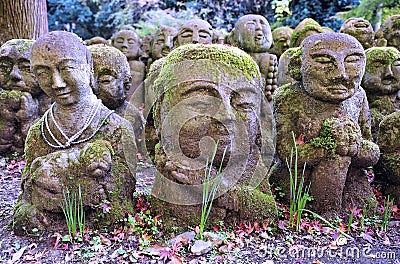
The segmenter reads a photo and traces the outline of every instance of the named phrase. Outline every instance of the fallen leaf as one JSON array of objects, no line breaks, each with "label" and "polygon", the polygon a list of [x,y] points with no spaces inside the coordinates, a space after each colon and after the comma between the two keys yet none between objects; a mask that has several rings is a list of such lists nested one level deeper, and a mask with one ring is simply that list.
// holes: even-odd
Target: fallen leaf
[{"label": "fallen leaf", "polygon": [[373,244],[373,240],[372,236],[365,232],[361,234],[361,237],[365,240],[372,244]]}]

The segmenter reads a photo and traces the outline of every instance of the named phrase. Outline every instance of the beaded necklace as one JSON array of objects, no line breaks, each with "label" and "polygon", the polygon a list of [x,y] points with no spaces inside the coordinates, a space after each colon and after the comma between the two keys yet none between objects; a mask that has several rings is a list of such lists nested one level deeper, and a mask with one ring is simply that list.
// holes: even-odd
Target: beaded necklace
[{"label": "beaded necklace", "polygon": [[[79,140],[77,140],[90,125],[94,119],[97,115],[100,108],[101,102],[100,100],[97,100],[97,104],[93,106],[87,118],[84,123],[82,128],[70,137],[67,136],[60,126],[56,121],[54,117],[53,110],[55,103],[53,103],[49,109],[45,113],[43,117],[43,121],[41,125],[41,133],[43,137],[45,142],[50,146],[54,148],[64,149],[70,147],[68,146],[79,144],[87,141],[94,137],[95,135],[100,129],[108,118],[114,111],[110,110],[106,116],[95,130],[89,137]],[[65,144],[61,143],[55,136],[51,130],[49,124],[49,117],[65,140]],[[52,144],[46,136],[44,129],[47,131],[51,138],[57,145]]]}]

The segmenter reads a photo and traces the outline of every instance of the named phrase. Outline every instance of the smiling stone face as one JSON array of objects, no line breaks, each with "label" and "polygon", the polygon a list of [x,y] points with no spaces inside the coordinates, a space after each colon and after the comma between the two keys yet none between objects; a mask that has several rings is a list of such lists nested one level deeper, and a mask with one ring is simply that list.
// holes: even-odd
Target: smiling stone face
[{"label": "smiling stone face", "polygon": [[354,37],[363,45],[364,49],[368,49],[368,48],[372,47],[374,34],[372,26],[370,22],[362,18],[348,18],[343,24],[340,30],[341,34],[342,33],[348,34]]},{"label": "smiling stone face", "polygon": [[114,34],[112,38],[111,39],[111,44],[122,52],[128,59],[129,60],[134,60],[138,58],[140,54],[140,39],[136,32],[132,30],[121,30]]},{"label": "smiling stone face", "polygon": [[363,87],[367,92],[367,94],[386,95],[394,94],[400,90],[400,52],[396,48],[392,47],[374,47],[366,50],[366,55],[367,59],[366,68],[362,83]]},{"label": "smiling stone face", "polygon": [[34,42],[33,40],[19,39],[14,39],[7,42],[0,47],[0,87],[6,90],[11,90],[31,93],[33,95],[39,94],[41,91],[39,86],[35,79],[30,67],[30,55],[31,47]]},{"label": "smiling stone face", "polygon": [[302,44],[302,74],[304,89],[309,95],[319,100],[332,102],[336,103],[341,102],[353,96],[359,87],[364,71],[366,60],[365,54],[362,45],[353,37],[345,34],[335,33],[327,33],[323,34],[318,34],[307,37]]},{"label": "smiling stone face", "polygon": [[258,15],[246,15],[239,18],[235,25],[233,32],[233,39],[234,43],[247,52],[255,52],[257,53],[262,52],[266,52],[271,46],[273,42],[271,30],[270,26],[266,18],[262,16]]},{"label": "smiling stone face", "polygon": [[208,43],[212,43],[213,31],[212,27],[207,21],[199,19],[193,19],[184,23],[180,28],[177,34],[174,39],[174,47],[183,46],[181,45],[189,44]]}]

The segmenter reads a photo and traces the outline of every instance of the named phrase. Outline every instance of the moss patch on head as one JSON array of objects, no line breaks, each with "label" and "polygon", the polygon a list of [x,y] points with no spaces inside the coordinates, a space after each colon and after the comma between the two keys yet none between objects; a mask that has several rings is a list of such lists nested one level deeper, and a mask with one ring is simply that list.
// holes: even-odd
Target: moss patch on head
[{"label": "moss patch on head", "polygon": [[331,118],[324,120],[322,124],[320,133],[318,137],[311,139],[310,144],[314,147],[319,148],[323,148],[327,150],[328,154],[333,155],[335,155],[335,151],[337,147],[337,144],[333,137],[332,130],[332,125],[337,122],[337,118]]},{"label": "moss patch on head", "polygon": [[[366,57],[366,72],[370,72],[374,71],[373,63],[376,62],[387,62],[390,66],[396,59],[397,61],[400,57],[400,53],[396,48],[392,47],[374,47],[370,48],[365,51]],[[384,64],[381,65],[384,66]]]},{"label": "moss patch on head", "polygon": [[24,53],[25,51],[29,50],[34,43],[35,42],[34,40],[24,39],[13,39],[8,41],[3,45],[5,45],[16,46],[16,50],[20,53]]},{"label": "moss patch on head", "polygon": [[302,40],[307,36],[304,34],[310,31],[314,31],[317,33],[321,33],[323,32],[323,28],[319,25],[319,23],[309,17],[301,22],[300,23],[295,29],[292,35],[291,44],[290,42],[290,47],[295,47],[300,46]]},{"label": "moss patch on head", "polygon": [[224,63],[230,66],[238,69],[242,71],[249,80],[251,80],[254,78],[261,79],[260,73],[257,65],[254,61],[251,56],[246,53],[238,48],[223,45],[213,44],[215,45],[193,44],[189,44],[181,46],[174,50],[166,57],[165,62],[163,66],[166,66],[183,61],[190,60],[197,60],[202,59],[216,61]]}]

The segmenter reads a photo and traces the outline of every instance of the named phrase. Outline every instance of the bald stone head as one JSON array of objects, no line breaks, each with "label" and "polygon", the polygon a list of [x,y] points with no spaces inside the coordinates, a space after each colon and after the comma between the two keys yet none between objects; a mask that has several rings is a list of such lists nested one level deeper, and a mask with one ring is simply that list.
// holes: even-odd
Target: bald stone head
[{"label": "bald stone head", "polygon": [[353,96],[359,88],[364,71],[366,60],[364,50],[360,42],[350,35],[339,33],[323,33],[309,36],[303,41],[301,46],[302,50],[302,79],[305,91],[311,96],[319,100],[337,103],[341,102]]},{"label": "bald stone head", "polygon": [[374,34],[372,26],[370,22],[362,18],[350,18],[345,21],[340,29],[340,33],[343,33],[348,34],[356,38],[363,45],[364,49],[368,49],[368,48],[372,47],[373,43]]},{"label": "bald stone head", "polygon": [[30,67],[30,58],[31,48],[35,40],[21,39],[14,39],[6,42],[0,48],[0,87],[6,90],[10,90],[28,92],[34,95],[41,93],[40,87],[35,79]]},{"label": "bald stone head", "polygon": [[272,46],[273,40],[270,26],[266,18],[260,15],[246,15],[239,18],[236,23],[234,29],[233,29],[229,38],[231,43],[232,44],[239,47],[247,52],[251,52],[256,53],[265,52]]},{"label": "bald stone head", "polygon": [[151,41],[151,55],[154,61],[155,60],[156,60],[166,56],[170,52],[173,47],[173,39],[177,33],[179,31],[178,30],[172,27],[161,25],[160,27],[155,34],[153,39]]},{"label": "bald stone head", "polygon": [[174,39],[174,47],[183,46],[181,45],[189,44],[208,43],[212,43],[213,33],[213,29],[211,25],[207,21],[199,19],[191,19],[193,20],[186,21],[180,28],[177,34]]},{"label": "bald stone head", "polygon": [[100,44],[88,46],[88,48],[92,54],[94,67],[94,75],[97,83],[97,87],[94,91],[98,98],[101,99],[104,105],[111,109],[115,109],[123,104],[127,96],[126,91],[130,89],[131,83],[131,76],[129,64],[125,55],[117,49],[117,48]]},{"label": "bald stone head", "polygon": [[128,29],[124,29],[117,32],[112,36],[111,41],[111,45],[115,47],[121,51],[128,59],[129,60],[135,60],[139,58],[140,54],[140,47],[141,43],[140,39],[138,35],[135,31]]},{"label": "bald stone head", "polygon": [[63,31],[53,31],[42,36],[36,41],[32,47],[31,54],[31,66],[43,91],[58,104],[65,106],[74,105],[93,93],[92,89],[94,82],[92,57],[91,54],[82,41],[76,34]]}]

